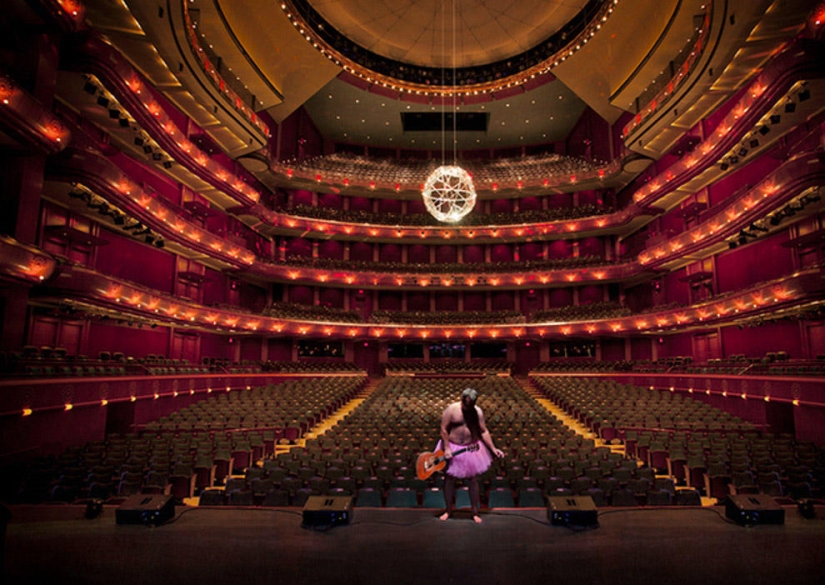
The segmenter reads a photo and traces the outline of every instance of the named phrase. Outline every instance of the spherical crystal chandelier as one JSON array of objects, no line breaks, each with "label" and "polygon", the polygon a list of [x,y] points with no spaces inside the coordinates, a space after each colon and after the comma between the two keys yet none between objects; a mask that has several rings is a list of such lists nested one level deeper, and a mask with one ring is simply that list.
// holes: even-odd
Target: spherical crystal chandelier
[{"label": "spherical crystal chandelier", "polygon": [[476,194],[471,177],[468,172],[458,166],[442,165],[435,169],[428,177],[422,191],[422,195],[426,208],[431,215],[439,221],[454,223],[459,221],[473,210],[476,202]]}]

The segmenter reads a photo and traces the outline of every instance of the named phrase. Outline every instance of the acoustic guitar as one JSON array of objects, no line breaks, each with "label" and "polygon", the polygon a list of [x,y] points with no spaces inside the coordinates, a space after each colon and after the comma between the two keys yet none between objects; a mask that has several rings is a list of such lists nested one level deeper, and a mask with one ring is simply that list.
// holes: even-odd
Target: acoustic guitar
[{"label": "acoustic guitar", "polygon": [[[416,464],[416,469],[417,477],[423,480],[428,479],[434,472],[443,470],[447,464],[447,460],[443,448],[433,452],[424,452],[419,455]],[[452,453],[454,457],[468,451],[471,452],[478,451],[479,447],[479,443],[474,443]]]}]

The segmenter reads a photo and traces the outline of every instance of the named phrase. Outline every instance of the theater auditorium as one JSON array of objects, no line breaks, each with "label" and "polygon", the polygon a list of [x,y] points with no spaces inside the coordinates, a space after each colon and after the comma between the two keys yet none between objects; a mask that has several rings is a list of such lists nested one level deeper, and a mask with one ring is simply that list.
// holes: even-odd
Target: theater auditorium
[{"label": "theater auditorium", "polygon": [[[819,583],[825,564],[825,235],[825,1],[805,0],[3,0],[0,15],[0,520],[5,583],[506,583],[552,581],[588,583]],[[449,418],[468,387],[477,392],[484,442],[448,461],[437,459],[444,428],[478,438],[471,420]],[[466,456],[493,459],[478,478],[449,476]]]}]

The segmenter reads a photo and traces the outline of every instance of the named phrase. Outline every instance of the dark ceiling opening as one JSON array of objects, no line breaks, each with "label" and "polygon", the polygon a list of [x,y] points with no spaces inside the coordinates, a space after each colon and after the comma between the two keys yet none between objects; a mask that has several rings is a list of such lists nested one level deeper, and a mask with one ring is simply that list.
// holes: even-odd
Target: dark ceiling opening
[{"label": "dark ceiling opening", "polygon": [[489,114],[480,112],[449,112],[445,113],[439,112],[401,112],[403,132],[457,131],[462,132],[486,132],[488,127]]}]

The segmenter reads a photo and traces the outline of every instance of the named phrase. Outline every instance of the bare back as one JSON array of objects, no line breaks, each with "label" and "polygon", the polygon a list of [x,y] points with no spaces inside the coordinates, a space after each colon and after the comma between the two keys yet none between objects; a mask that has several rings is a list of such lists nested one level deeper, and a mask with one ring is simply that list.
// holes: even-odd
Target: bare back
[{"label": "bare back", "polygon": [[[449,405],[445,410],[442,416],[441,428],[447,435],[451,443],[459,445],[467,445],[473,442],[472,433],[465,423],[460,402],[456,402]],[[478,412],[482,430],[484,429],[483,422],[483,416],[480,408],[475,406],[476,411]]]}]

